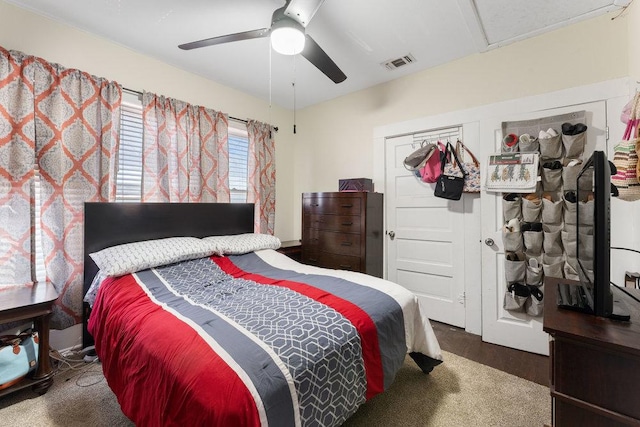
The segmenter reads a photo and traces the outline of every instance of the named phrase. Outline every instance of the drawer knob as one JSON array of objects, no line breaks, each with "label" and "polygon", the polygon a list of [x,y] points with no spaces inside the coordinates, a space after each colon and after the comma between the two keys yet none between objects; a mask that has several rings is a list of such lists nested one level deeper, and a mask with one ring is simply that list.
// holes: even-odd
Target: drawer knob
[{"label": "drawer knob", "polygon": [[342,241],[341,246],[352,246],[352,242],[343,242]]},{"label": "drawer knob", "polygon": [[349,226],[353,225],[353,222],[345,222],[341,224],[344,226]]},{"label": "drawer knob", "polygon": [[352,266],[348,265],[341,264],[340,267],[345,269],[352,268],[350,267]]},{"label": "drawer knob", "polygon": [[350,208],[354,206],[351,204],[344,204],[340,206],[344,208]]}]

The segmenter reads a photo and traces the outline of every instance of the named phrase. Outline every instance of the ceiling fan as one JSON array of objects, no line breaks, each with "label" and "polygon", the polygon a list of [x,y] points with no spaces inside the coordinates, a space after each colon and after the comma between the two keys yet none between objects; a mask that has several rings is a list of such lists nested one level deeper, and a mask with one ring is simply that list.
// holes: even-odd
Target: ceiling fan
[{"label": "ceiling fan", "polygon": [[179,45],[179,49],[188,50],[231,42],[271,36],[271,46],[278,52],[287,55],[294,55],[300,53],[317,68],[335,83],[339,83],[345,80],[346,76],[335,63],[324,51],[305,31],[306,26],[325,0],[286,0],[285,5],[274,11],[270,28],[264,28],[219,36]]}]

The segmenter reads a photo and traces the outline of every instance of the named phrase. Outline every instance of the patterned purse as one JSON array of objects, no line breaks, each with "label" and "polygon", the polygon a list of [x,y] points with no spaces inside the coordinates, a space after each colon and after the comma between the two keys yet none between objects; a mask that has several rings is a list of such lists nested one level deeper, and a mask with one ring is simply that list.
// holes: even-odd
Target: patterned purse
[{"label": "patterned purse", "polygon": [[637,146],[640,141],[638,133],[640,122],[640,118],[638,118],[640,98],[640,91],[635,96],[634,102],[625,133],[622,139],[614,148],[614,152],[613,163],[617,169],[616,174],[611,177],[611,183],[617,187],[620,199],[628,201],[635,201],[640,199],[640,183],[637,176],[638,160]]},{"label": "patterned purse", "polygon": [[[478,193],[481,191],[480,170],[480,164],[472,152],[459,140],[457,139],[455,151],[457,158],[462,164],[464,169],[467,173],[464,180],[463,193]],[[445,175],[461,176],[463,175],[455,160],[446,164],[444,171]],[[468,154],[472,161],[470,162],[465,162],[465,153]]]}]

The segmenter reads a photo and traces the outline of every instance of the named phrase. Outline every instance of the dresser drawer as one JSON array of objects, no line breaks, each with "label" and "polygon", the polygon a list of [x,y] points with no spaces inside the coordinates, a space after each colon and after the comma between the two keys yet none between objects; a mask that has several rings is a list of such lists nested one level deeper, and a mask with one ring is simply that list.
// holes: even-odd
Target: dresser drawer
[{"label": "dresser drawer", "polygon": [[307,249],[327,252],[344,255],[361,256],[361,234],[334,232],[308,228],[303,231],[302,247]]},{"label": "dresser drawer", "polygon": [[360,234],[354,234],[325,231],[319,231],[319,240],[318,249],[321,251],[328,252],[336,254],[354,256],[360,256],[361,252],[360,238],[361,238]]},{"label": "dresser drawer", "polygon": [[315,250],[303,249],[302,260],[304,263],[324,268],[347,270],[354,271],[362,271],[361,258],[352,256],[339,255]]},{"label": "dresser drawer", "polygon": [[311,214],[304,217],[305,226],[321,230],[336,231],[347,233],[360,233],[360,223],[361,217],[356,215],[335,215]]},{"label": "dresser drawer", "polygon": [[303,248],[312,248],[317,249],[319,245],[319,237],[320,229],[312,228],[304,227],[301,242]]},{"label": "dresser drawer", "polygon": [[305,213],[316,214],[356,215],[361,214],[361,199],[356,197],[305,197],[303,200],[303,208]]}]

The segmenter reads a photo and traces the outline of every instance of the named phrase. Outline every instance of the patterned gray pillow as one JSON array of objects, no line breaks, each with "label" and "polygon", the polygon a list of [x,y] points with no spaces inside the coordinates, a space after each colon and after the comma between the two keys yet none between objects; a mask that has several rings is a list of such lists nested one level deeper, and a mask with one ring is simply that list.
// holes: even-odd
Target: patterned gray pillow
[{"label": "patterned gray pillow", "polygon": [[221,250],[220,255],[227,254],[233,255],[242,254],[264,249],[277,249],[280,247],[281,243],[280,239],[272,235],[255,233],[246,233],[246,234],[219,236],[212,236],[204,238],[202,240],[212,243]]},{"label": "patterned gray pillow", "polygon": [[150,268],[173,263],[189,259],[194,259],[209,256],[220,251],[215,242],[191,237],[174,237],[162,239],[150,240],[113,246],[91,254],[90,255],[102,273],[108,276],[119,276]]}]

